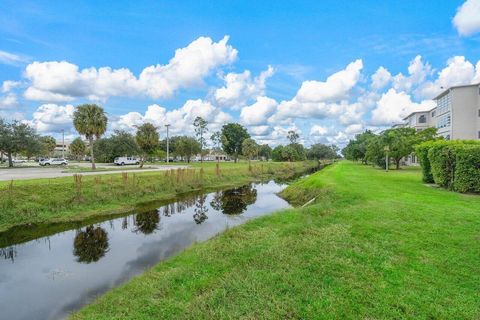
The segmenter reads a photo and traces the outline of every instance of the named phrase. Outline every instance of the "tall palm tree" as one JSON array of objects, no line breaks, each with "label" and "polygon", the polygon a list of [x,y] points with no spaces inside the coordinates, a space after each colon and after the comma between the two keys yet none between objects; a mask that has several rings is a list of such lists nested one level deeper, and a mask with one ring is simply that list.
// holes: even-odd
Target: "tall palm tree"
[{"label": "tall palm tree", "polygon": [[107,128],[108,119],[103,108],[95,104],[84,104],[77,107],[73,117],[73,123],[76,130],[82,135],[84,135],[89,142],[91,156],[92,170],[96,169],[94,158],[94,150],[93,146],[94,142],[94,138],[99,139],[105,132]]}]

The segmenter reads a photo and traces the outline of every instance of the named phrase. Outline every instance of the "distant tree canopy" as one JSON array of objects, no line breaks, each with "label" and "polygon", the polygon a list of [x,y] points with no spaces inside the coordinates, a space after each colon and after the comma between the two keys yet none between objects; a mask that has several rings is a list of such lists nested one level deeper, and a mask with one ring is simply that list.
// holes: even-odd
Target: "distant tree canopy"
[{"label": "distant tree canopy", "polygon": [[110,137],[97,140],[94,146],[95,153],[99,162],[113,162],[115,157],[126,156],[132,156],[139,155],[140,151],[134,136],[130,133],[126,131],[122,130],[115,130],[113,134]]},{"label": "distant tree canopy", "polygon": [[272,158],[272,149],[268,144],[264,144],[259,146],[259,156],[265,158],[265,160],[268,160]]},{"label": "distant tree canopy", "polygon": [[313,160],[334,159],[338,157],[337,152],[337,147],[333,145],[331,146],[319,143],[316,143],[311,146],[307,151],[307,158],[311,160]]},{"label": "distant tree canopy", "polygon": [[236,163],[239,155],[242,154],[242,145],[244,140],[250,138],[250,136],[245,128],[241,125],[237,123],[230,123],[222,126],[222,143],[223,149],[228,155],[232,156]]},{"label": "distant tree canopy", "polygon": [[356,135],[355,140],[350,140],[346,147],[342,151],[343,155],[350,160],[357,161],[361,161],[366,164],[369,163],[382,167],[386,167],[386,150],[387,146],[390,159],[395,163],[397,169],[400,167],[401,159],[413,153],[415,149],[415,146],[423,142],[442,138],[436,138],[436,128],[429,128],[421,131],[417,131],[413,128],[393,128],[384,131],[377,135],[369,131]]},{"label": "distant tree canopy", "polygon": [[87,150],[86,144],[84,142],[80,137],[76,137],[71,143],[69,147],[70,153],[78,160],[80,160],[86,154]]},{"label": "distant tree canopy", "polygon": [[193,123],[194,129],[195,127],[195,134],[200,145],[200,152],[201,162],[203,162],[203,151],[206,146],[206,134],[208,131],[208,122],[204,119],[203,118],[198,116],[199,117],[196,117]]},{"label": "distant tree canopy", "polygon": [[190,162],[192,157],[193,156],[197,154],[201,151],[201,147],[200,144],[195,138],[186,136],[180,136],[175,142],[175,153],[180,156],[184,158],[187,162]]},{"label": "distant tree canopy", "polygon": [[140,126],[138,126],[135,138],[139,149],[142,155],[140,164],[140,168],[142,168],[145,160],[146,156],[152,156],[159,147],[159,139],[160,137],[158,133],[157,129],[153,124],[149,123],[145,123]]},{"label": "distant tree canopy", "polygon": [[0,152],[6,154],[8,158],[9,167],[13,167],[13,161],[12,156],[18,153],[26,152],[30,152],[29,146],[35,145],[38,140],[38,137],[34,129],[27,124],[18,121],[8,122],[1,118],[0,119]]},{"label": "distant tree canopy", "polygon": [[247,157],[250,163],[251,160],[253,156],[255,156],[258,152],[259,147],[255,140],[248,138],[249,139],[245,139],[242,144],[242,149],[243,155]]},{"label": "distant tree canopy", "polygon": [[40,145],[42,154],[45,156],[51,156],[56,146],[56,139],[51,136],[43,136],[39,138]]}]

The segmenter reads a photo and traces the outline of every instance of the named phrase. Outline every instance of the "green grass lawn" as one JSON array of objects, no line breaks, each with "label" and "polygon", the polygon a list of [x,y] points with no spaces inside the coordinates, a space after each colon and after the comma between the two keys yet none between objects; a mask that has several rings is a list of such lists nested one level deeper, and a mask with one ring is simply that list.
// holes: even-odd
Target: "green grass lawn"
[{"label": "green grass lawn", "polygon": [[292,185],[283,193],[284,197],[296,200],[299,204],[317,195],[317,200],[308,207],[287,210],[255,220],[226,232],[209,241],[194,245],[181,254],[161,263],[125,284],[111,291],[71,317],[75,319],[278,319],[294,318],[316,319],[480,319],[480,197],[454,193],[424,185],[417,168],[386,172],[373,168],[342,161]]},{"label": "green grass lawn", "polygon": [[[83,175],[80,182],[75,183],[74,177],[63,177],[59,178],[11,181],[0,182],[0,232],[19,225],[58,222],[66,222],[79,221],[89,218],[112,214],[119,214],[131,211],[140,203],[161,200],[171,199],[180,194],[200,190],[210,190],[245,184],[255,180],[288,177],[301,173],[319,164],[313,161],[306,162],[290,163],[258,162],[252,165],[252,171],[246,162],[236,163],[221,163],[218,175],[214,163],[196,164],[189,169],[149,172],[140,172],[130,171],[123,173],[116,173],[101,175]],[[0,233],[0,245],[3,239]]]}]

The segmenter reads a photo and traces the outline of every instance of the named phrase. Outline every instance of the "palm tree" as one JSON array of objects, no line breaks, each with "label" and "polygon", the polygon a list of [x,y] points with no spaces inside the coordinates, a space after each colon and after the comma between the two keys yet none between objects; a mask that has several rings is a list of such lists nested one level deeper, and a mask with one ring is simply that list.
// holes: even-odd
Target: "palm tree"
[{"label": "palm tree", "polygon": [[89,142],[92,166],[92,170],[96,169],[94,158],[94,147],[93,149],[94,138],[99,139],[105,132],[107,128],[108,119],[103,108],[95,104],[84,104],[77,107],[73,117],[73,123],[75,128],[80,134],[84,135]]}]

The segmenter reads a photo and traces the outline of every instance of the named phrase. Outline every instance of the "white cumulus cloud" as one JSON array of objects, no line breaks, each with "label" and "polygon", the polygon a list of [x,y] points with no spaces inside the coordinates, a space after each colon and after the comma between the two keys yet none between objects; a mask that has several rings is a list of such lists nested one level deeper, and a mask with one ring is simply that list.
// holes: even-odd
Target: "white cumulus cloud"
[{"label": "white cumulus cloud", "polygon": [[425,100],[420,103],[413,102],[410,95],[404,92],[398,92],[392,88],[383,94],[378,102],[376,107],[372,112],[372,123],[375,125],[391,125],[401,123],[403,118],[412,112],[419,111],[429,110],[435,107],[435,104],[433,100]]},{"label": "white cumulus cloud", "polygon": [[26,99],[45,101],[69,101],[79,97],[83,97],[93,100],[104,100],[112,96],[134,96],[141,95],[156,98],[170,97],[173,93],[180,89],[201,85],[205,77],[220,66],[232,63],[237,58],[237,50],[227,44],[229,37],[225,36],[222,40],[215,42],[209,37],[201,37],[192,42],[185,48],[177,49],[173,58],[165,65],[158,64],[147,67],[137,77],[127,68],[115,69],[108,67],[80,69],[77,65],[65,61],[33,62],[26,67],[25,78],[31,82],[25,93]]},{"label": "white cumulus cloud", "polygon": [[201,117],[209,122],[208,128],[210,132],[216,131],[224,124],[232,120],[231,116],[208,102],[198,99],[196,100],[189,100],[180,108],[169,110],[156,104],[148,106],[144,114],[137,112],[132,112],[119,116],[112,120],[112,129],[120,129],[130,131],[134,131],[136,126],[148,122],[153,124],[159,128],[163,128],[167,124],[171,124],[170,131],[172,135],[194,135],[193,122],[197,116]]},{"label": "white cumulus cloud", "polygon": [[346,98],[351,89],[356,85],[360,78],[361,71],[363,67],[363,62],[359,59],[348,65],[345,69],[335,73],[328,77],[325,82],[312,80],[303,82],[296,96],[297,100],[301,102],[322,102],[337,101]]},{"label": "white cumulus cloud", "polygon": [[480,32],[480,0],[466,0],[457,10],[456,14],[453,19],[453,24],[461,36],[468,36]]},{"label": "white cumulus cloud", "polygon": [[226,85],[215,90],[214,97],[219,105],[236,109],[245,105],[248,101],[264,94],[267,79],[273,75],[274,70],[270,65],[268,69],[260,73],[258,77],[252,78],[251,71],[246,70],[242,73],[229,73],[223,77]]},{"label": "white cumulus cloud", "polygon": [[74,107],[71,105],[43,104],[34,112],[31,120],[25,121],[34,127],[39,133],[48,133],[59,132],[63,129],[66,131],[73,131],[73,119]]},{"label": "white cumulus cloud", "polygon": [[259,125],[266,124],[268,119],[276,109],[278,104],[275,100],[267,97],[261,96],[263,97],[258,97],[256,102],[249,106],[242,108],[240,118],[243,123],[247,125]]}]

